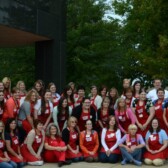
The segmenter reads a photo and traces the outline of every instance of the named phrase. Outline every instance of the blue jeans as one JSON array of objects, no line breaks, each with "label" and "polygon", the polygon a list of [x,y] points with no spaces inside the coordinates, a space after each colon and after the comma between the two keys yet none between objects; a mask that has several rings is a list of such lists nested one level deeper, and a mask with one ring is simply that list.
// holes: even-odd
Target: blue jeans
[{"label": "blue jeans", "polygon": [[21,163],[17,163],[17,168],[21,168],[25,166],[26,164],[26,162],[19,162]]},{"label": "blue jeans", "polygon": [[17,164],[15,162],[11,161],[7,162],[0,162],[0,168],[17,168]]},{"label": "blue jeans", "polygon": [[131,153],[128,152],[124,147],[120,147],[120,150],[122,154],[123,159],[127,159],[125,160],[130,161],[136,160],[141,161],[142,149],[136,149]]},{"label": "blue jeans", "polygon": [[115,154],[111,153],[110,156],[107,156],[105,152],[100,152],[99,156],[99,160],[104,163],[108,162],[111,163],[117,163],[118,162],[121,155],[117,154]]}]

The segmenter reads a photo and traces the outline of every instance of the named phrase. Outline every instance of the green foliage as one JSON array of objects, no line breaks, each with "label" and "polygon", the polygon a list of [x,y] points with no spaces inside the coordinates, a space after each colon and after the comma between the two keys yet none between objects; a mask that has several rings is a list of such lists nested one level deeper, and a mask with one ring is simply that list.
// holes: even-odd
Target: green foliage
[{"label": "green foliage", "polygon": [[126,51],[124,55],[138,64],[131,64],[131,69],[136,71],[141,72],[141,76],[145,76],[149,82],[152,78],[156,78],[167,79],[167,74],[168,52],[167,48],[168,42],[168,28],[167,30],[168,22],[168,1],[162,0],[140,0],[142,1],[136,0],[129,0],[123,1],[115,0],[113,4],[116,13],[126,17],[126,18],[122,23],[123,25],[121,39],[122,37],[122,44]]},{"label": "green foliage", "polygon": [[31,87],[32,87],[33,84],[35,79],[35,64],[34,66],[35,58],[34,47],[32,46],[27,46],[29,47],[10,48],[1,48],[0,51],[0,61],[1,59],[0,68],[0,77],[1,81],[5,76],[11,77],[10,78],[12,82],[12,86],[15,86],[17,82],[17,81],[22,80],[24,81],[27,87],[27,89]]},{"label": "green foliage", "polygon": [[121,47],[118,42],[120,34],[119,35],[120,26],[116,20],[113,20],[113,22],[108,22],[103,20],[104,12],[108,7],[101,1],[89,0],[83,0],[77,1],[69,1],[68,5],[67,28],[67,73],[68,71],[67,78],[68,81],[73,81],[79,84],[80,83],[84,84],[87,86],[94,84],[98,85],[105,84],[110,87],[115,86],[121,84],[122,65],[122,61],[120,50]]}]

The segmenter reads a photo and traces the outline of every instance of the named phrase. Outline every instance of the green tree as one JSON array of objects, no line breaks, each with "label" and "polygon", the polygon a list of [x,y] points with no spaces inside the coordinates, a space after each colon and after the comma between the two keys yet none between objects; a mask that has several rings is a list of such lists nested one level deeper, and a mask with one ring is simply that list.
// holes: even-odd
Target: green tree
[{"label": "green tree", "polygon": [[0,80],[1,80],[6,76],[10,77],[10,78],[12,82],[12,86],[15,86],[17,82],[17,81],[22,80],[24,81],[28,90],[33,85],[35,78],[35,54],[34,47],[32,46],[29,46],[27,47],[6,48],[1,48],[0,51],[0,61],[1,59],[0,67]]},{"label": "green tree", "polygon": [[168,5],[168,1],[162,0],[154,0],[156,1],[151,0],[145,1],[147,0],[130,0],[120,1],[116,0],[112,3],[116,13],[126,18],[122,22],[122,27],[123,25],[121,37],[122,44],[125,48],[125,52],[123,52],[124,56],[133,61],[132,65],[130,69],[135,72],[139,72],[141,76],[147,78],[145,79],[150,80],[157,77],[163,79],[167,79],[167,75],[168,65],[167,67],[168,59],[168,49],[167,51],[168,43],[168,10],[167,12]]},{"label": "green tree", "polygon": [[122,79],[123,62],[122,55],[120,51],[121,46],[119,45],[120,37],[120,25],[117,20],[113,19],[112,21],[103,20],[105,12],[108,8],[104,3],[104,1],[88,0],[72,0],[68,2],[67,25],[67,81],[73,81],[77,83],[82,83],[89,87],[92,84],[98,84],[96,85],[105,84],[110,87],[114,86],[118,86]]}]

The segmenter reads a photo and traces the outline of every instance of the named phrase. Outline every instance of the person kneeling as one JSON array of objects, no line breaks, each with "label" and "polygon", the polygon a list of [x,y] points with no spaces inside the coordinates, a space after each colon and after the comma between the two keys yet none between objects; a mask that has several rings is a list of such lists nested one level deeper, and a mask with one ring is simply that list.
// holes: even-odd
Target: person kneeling
[{"label": "person kneeling", "polygon": [[129,133],[124,135],[122,139],[119,142],[120,151],[121,151],[123,158],[123,162],[122,160],[121,164],[124,165],[128,162],[132,162],[137,165],[139,166],[142,165],[141,158],[142,153],[142,149],[145,145],[145,143],[141,135],[136,133],[137,131],[137,126],[133,124],[131,124],[130,126],[129,124],[128,131]]}]

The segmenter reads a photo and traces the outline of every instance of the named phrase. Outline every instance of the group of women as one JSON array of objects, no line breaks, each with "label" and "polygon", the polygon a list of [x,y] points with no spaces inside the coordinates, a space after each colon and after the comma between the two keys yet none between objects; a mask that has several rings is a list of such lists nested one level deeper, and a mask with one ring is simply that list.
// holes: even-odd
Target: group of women
[{"label": "group of women", "polygon": [[57,162],[59,167],[79,161],[95,162],[97,161],[115,163],[119,162],[122,154],[122,159],[121,164],[124,165],[128,163],[132,163],[139,166],[142,165],[142,159],[146,164],[163,165],[168,157],[166,153],[168,144],[168,118],[167,114],[168,108],[168,101],[164,97],[164,90],[161,88],[157,89],[158,99],[153,102],[147,98],[145,90],[142,89],[140,81],[135,82],[131,88],[129,79],[123,80],[123,94],[119,97],[117,88],[111,88],[108,93],[106,86],[102,86],[99,91],[95,85],[91,86],[89,97],[85,97],[85,87],[81,85],[75,89],[73,81],[66,86],[62,94],[56,93],[56,85],[50,82],[47,88],[41,80],[36,81],[33,88],[27,92],[23,81],[19,81],[16,86],[10,90],[11,83],[10,79],[6,77],[0,84],[0,167],[22,167],[26,164],[33,165],[43,165],[44,162]]}]

